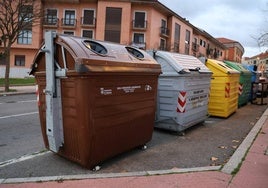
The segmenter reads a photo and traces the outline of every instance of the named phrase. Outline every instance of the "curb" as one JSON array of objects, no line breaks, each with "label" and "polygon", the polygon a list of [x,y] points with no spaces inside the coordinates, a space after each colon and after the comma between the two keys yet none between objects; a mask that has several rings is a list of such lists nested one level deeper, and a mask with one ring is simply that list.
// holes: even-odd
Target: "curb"
[{"label": "curb", "polygon": [[71,175],[54,176],[38,177],[20,178],[16,178],[0,179],[0,184],[22,183],[45,182],[52,181],[72,180],[93,179],[113,178],[130,177],[152,176],[159,175],[179,174],[180,173],[200,172],[209,171],[216,171],[220,170],[221,166],[211,166],[207,167],[188,168],[176,169],[165,170],[151,171],[143,171],[135,172],[117,173],[113,173],[93,174]]},{"label": "curb", "polygon": [[[35,85],[30,85],[25,87],[33,87],[31,88],[23,89],[19,89],[19,91],[9,92],[4,92],[4,90],[1,86],[0,89],[1,87],[0,92],[0,96],[9,96],[14,95],[29,94],[35,94]],[[12,88],[16,90],[16,87],[20,87],[21,88],[25,86],[13,86]]]},{"label": "curb", "polygon": [[30,91],[28,92],[11,92],[5,93],[7,92],[3,93],[0,93],[0,96],[8,96],[15,95],[28,94],[35,94],[35,92]]},{"label": "curb", "polygon": [[243,160],[244,156],[246,155],[248,150],[251,146],[257,136],[259,132],[263,126],[267,118],[268,114],[268,109],[266,109],[266,110],[261,117],[254,126],[251,130],[247,136],[240,145],[234,153],[230,159],[224,166],[221,171],[225,173],[230,174],[236,169]]}]

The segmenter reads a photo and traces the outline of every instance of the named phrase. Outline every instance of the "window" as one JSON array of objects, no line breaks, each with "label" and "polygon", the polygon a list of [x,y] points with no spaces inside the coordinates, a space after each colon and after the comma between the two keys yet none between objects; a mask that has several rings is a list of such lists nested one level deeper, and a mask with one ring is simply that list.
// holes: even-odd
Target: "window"
[{"label": "window", "polygon": [[180,39],[180,32],[181,26],[179,24],[175,23],[175,42],[179,43]]},{"label": "window", "polygon": [[146,50],[145,37],[143,33],[134,33],[133,36],[133,43],[132,41],[133,46],[134,46],[138,48]]},{"label": "window", "polygon": [[93,36],[93,31],[91,30],[83,30],[82,33],[82,37],[84,37],[91,38],[92,40]]},{"label": "window", "polygon": [[188,30],[186,30],[185,43],[185,54],[189,55],[190,49],[190,31]]},{"label": "window", "polygon": [[17,42],[19,44],[32,44],[32,31],[30,30],[24,30],[20,32],[19,33],[19,34]]},{"label": "window", "polygon": [[74,35],[74,31],[64,31],[63,33],[67,35]]},{"label": "window", "polygon": [[76,22],[75,17],[75,11],[73,10],[66,10],[65,13],[64,20],[63,24],[67,26],[74,26]]},{"label": "window", "polygon": [[20,7],[19,14],[19,21],[23,21],[24,23],[28,25],[29,23],[30,27],[32,25],[33,11],[33,7],[30,5],[22,5],[24,6]]},{"label": "window", "polygon": [[6,63],[6,56],[2,53],[0,51],[0,65],[6,65],[7,61]]},{"label": "window", "polygon": [[145,12],[135,12],[134,21],[133,25],[135,29],[136,28],[146,28],[146,16]]},{"label": "window", "polygon": [[144,34],[142,33],[134,33],[133,40],[134,43],[136,43],[140,44],[145,42],[144,38]]},{"label": "window", "polygon": [[203,42],[202,38],[201,40],[200,38],[200,44],[199,42],[200,46],[202,46]]},{"label": "window", "polygon": [[84,25],[95,25],[95,19],[94,14],[95,16],[95,11],[93,10],[84,10],[84,12],[82,22]]},{"label": "window", "polygon": [[166,50],[166,40],[161,38],[160,41],[160,50]]},{"label": "window", "polygon": [[163,20],[162,18],[161,23],[161,34],[166,35],[170,34],[169,33],[168,29],[167,28],[167,24],[166,20]]},{"label": "window", "polygon": [[174,38],[175,36],[174,41],[174,52],[179,52],[179,48],[180,38],[180,32],[181,26],[179,24],[175,23],[175,34]]},{"label": "window", "polygon": [[25,66],[25,56],[23,55],[15,55],[15,66]]},{"label": "window", "polygon": [[113,42],[120,43],[121,33],[121,24],[122,12],[122,8],[107,7],[106,10],[105,30],[104,40],[107,41]]},{"label": "window", "polygon": [[165,28],[167,24],[166,20],[163,20],[162,18],[161,23],[161,27],[164,27]]},{"label": "window", "polygon": [[195,53],[196,52],[199,50],[198,38],[194,38],[194,41],[192,45],[192,49]]},{"label": "window", "polygon": [[43,24],[50,25],[57,25],[58,19],[57,14],[57,10],[55,9],[47,9],[46,12],[46,14],[44,22],[46,22]]}]

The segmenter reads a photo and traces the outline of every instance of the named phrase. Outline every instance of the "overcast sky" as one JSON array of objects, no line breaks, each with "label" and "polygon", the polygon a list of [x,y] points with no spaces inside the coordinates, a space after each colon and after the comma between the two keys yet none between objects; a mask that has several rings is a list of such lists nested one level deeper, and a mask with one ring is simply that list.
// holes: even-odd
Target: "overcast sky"
[{"label": "overcast sky", "polygon": [[162,3],[182,17],[187,19],[192,24],[199,28],[203,29],[215,38],[222,37],[237,41],[243,46],[245,50],[244,57],[251,57],[263,52],[268,48],[259,48],[255,38],[259,37],[263,33],[268,31],[268,0],[158,0]]}]

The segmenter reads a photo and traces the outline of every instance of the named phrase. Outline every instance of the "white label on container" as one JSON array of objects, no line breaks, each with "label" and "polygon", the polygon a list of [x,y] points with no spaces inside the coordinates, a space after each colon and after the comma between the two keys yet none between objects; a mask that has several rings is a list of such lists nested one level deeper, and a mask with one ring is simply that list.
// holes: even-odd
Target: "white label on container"
[{"label": "white label on container", "polygon": [[189,101],[190,103],[191,101],[192,106],[195,108],[202,106],[203,106],[207,103],[206,99],[208,98],[208,95],[201,95],[203,96],[198,96],[190,98]]},{"label": "white label on container", "polygon": [[139,89],[142,87],[140,86],[123,86],[121,87],[117,87],[117,90],[122,90],[126,93],[131,93],[135,92],[135,89]]},{"label": "white label on container", "polygon": [[145,85],[145,91],[151,91],[152,89],[153,88],[149,85]]},{"label": "white label on container", "polygon": [[100,91],[101,95],[112,95],[112,89],[110,89],[100,88]]}]

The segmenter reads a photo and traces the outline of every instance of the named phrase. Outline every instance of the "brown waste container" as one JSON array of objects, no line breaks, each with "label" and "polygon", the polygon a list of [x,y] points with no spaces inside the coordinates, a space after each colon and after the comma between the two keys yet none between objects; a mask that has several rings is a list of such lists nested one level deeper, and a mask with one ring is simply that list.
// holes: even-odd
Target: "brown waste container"
[{"label": "brown waste container", "polygon": [[[91,40],[72,36],[60,35],[57,34],[53,39],[54,53],[53,57],[55,71],[64,69],[66,73],[64,76],[59,76],[55,73],[56,86],[59,90],[60,95],[59,99],[61,108],[54,110],[61,118],[54,117],[54,121],[62,120],[62,128],[63,142],[56,153],[87,168],[92,168],[101,162],[111,157],[139,146],[142,146],[151,140],[153,131],[156,106],[157,84],[158,77],[161,71],[160,65],[156,62],[145,52],[134,48],[112,43]],[[48,135],[48,131],[46,121],[46,71],[47,57],[44,48],[45,44],[37,54],[32,67],[31,74],[35,76],[38,88],[39,108],[39,113],[43,138],[46,148],[50,149]]]}]

